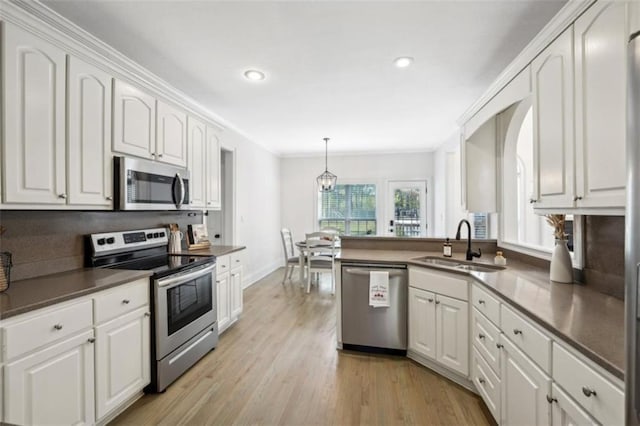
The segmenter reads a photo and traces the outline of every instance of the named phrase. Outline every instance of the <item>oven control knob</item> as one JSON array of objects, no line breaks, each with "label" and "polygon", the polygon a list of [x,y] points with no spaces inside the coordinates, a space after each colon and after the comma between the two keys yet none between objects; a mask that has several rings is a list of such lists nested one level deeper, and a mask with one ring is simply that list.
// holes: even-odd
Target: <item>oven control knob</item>
[{"label": "oven control knob", "polygon": [[152,233],[148,233],[147,235],[146,233],[146,238],[149,239],[153,238],[153,234]]},{"label": "oven control knob", "polygon": [[160,232],[159,236],[160,234],[160,237],[165,237],[165,232]]},{"label": "oven control knob", "polygon": [[110,237],[106,239],[106,243],[108,244],[112,244],[115,243],[115,239],[114,237]]},{"label": "oven control knob", "polygon": [[159,232],[158,234],[157,232],[153,234],[154,239],[155,238],[158,238],[159,236]]},{"label": "oven control knob", "polygon": [[104,245],[105,243],[105,238],[101,238],[97,240],[97,244],[100,245]]}]

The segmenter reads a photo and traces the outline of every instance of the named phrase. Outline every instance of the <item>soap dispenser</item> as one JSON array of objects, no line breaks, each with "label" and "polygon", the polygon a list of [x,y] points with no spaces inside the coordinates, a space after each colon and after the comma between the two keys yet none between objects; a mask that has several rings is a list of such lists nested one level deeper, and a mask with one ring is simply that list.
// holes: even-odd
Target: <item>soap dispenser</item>
[{"label": "soap dispenser", "polygon": [[444,244],[443,245],[443,256],[446,257],[452,257],[452,245],[449,238],[446,238],[446,240]]}]

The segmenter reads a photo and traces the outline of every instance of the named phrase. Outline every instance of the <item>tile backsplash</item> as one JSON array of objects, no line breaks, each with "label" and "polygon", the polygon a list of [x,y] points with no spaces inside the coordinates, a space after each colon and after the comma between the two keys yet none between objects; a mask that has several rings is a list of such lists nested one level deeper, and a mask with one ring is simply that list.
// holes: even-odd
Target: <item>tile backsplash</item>
[{"label": "tile backsplash", "polygon": [[177,223],[184,232],[189,224],[202,223],[202,213],[182,211],[103,212],[61,211],[0,211],[0,223],[7,230],[0,238],[0,250],[12,252],[13,264],[11,275],[12,281],[81,268],[84,266],[84,235],[101,232],[139,229],[165,226],[170,223]]}]

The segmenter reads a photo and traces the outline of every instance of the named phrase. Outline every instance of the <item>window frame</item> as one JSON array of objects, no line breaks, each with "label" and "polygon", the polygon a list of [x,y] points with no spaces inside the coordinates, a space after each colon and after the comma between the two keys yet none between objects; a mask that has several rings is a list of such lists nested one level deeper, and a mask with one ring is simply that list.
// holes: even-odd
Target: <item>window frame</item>
[{"label": "window frame", "polygon": [[[375,207],[376,209],[375,219],[367,219],[370,220],[375,220],[375,234],[371,235],[379,235],[379,231],[381,224],[380,216],[381,200],[380,191],[379,193],[380,185],[375,179],[366,180],[368,179],[339,179],[336,185],[369,185],[375,187],[376,197]],[[318,188],[315,184],[314,201],[314,228],[316,231],[320,230],[320,219],[319,215],[320,205],[319,207],[320,193]],[[347,219],[345,219],[345,232],[347,228]],[[352,235],[344,233],[345,235],[350,236]],[[325,219],[329,221],[333,219]]]}]

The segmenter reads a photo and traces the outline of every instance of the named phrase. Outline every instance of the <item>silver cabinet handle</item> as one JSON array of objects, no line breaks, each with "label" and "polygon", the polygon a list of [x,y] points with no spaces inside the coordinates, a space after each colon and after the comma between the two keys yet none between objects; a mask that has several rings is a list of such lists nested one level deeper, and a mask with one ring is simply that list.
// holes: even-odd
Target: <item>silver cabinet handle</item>
[{"label": "silver cabinet handle", "polygon": [[67,194],[61,193],[63,194],[59,194],[58,197],[58,198],[62,199],[66,199],[67,198]]},{"label": "silver cabinet handle", "polygon": [[501,349],[505,346],[500,343],[497,343],[496,346],[496,348]]},{"label": "silver cabinet handle", "polygon": [[441,302],[438,300],[435,301],[436,304],[440,304]]},{"label": "silver cabinet handle", "polygon": [[61,324],[56,324],[52,327],[56,330],[58,330],[58,331],[63,329],[63,325]]},{"label": "silver cabinet handle", "polygon": [[485,304],[485,301],[481,299],[477,301],[479,302],[478,303],[482,305]]},{"label": "silver cabinet handle", "polygon": [[582,199],[584,198],[581,196],[574,196],[573,201],[583,200]]},{"label": "silver cabinet handle", "polygon": [[514,336],[515,335],[521,335],[523,334],[521,330],[517,329],[513,329]]},{"label": "silver cabinet handle", "polygon": [[480,339],[485,339],[486,337],[484,334],[480,333],[478,335],[479,340]]},{"label": "silver cabinet handle", "polygon": [[433,298],[429,298],[427,299],[429,303],[431,303],[435,300]]},{"label": "silver cabinet handle", "polygon": [[554,402],[558,402],[556,398],[551,397],[550,395],[546,395],[546,399],[549,404],[553,403]]},{"label": "silver cabinet handle", "polygon": [[481,377],[479,377],[478,380],[479,383],[483,385],[485,384],[485,379]]},{"label": "silver cabinet handle", "polygon": [[158,154],[158,157],[161,158],[163,157],[163,154]]},{"label": "silver cabinet handle", "polygon": [[106,196],[106,198],[105,196],[106,200],[110,201],[114,198],[111,196]]},{"label": "silver cabinet handle", "polygon": [[590,388],[584,387],[582,387],[582,391],[583,393],[586,397],[597,396],[597,394],[595,390]]},{"label": "silver cabinet handle", "polygon": [[122,304],[129,304],[130,302],[130,300],[128,299],[123,299],[122,302]]},{"label": "silver cabinet handle", "polygon": [[88,338],[88,343],[94,343],[96,339],[92,337],[93,338]]},{"label": "silver cabinet handle", "polygon": [[145,312],[144,315],[146,317],[150,317],[151,314],[149,312]]},{"label": "silver cabinet handle", "polygon": [[532,204],[535,203],[539,200],[531,198],[529,201],[531,205]]}]

